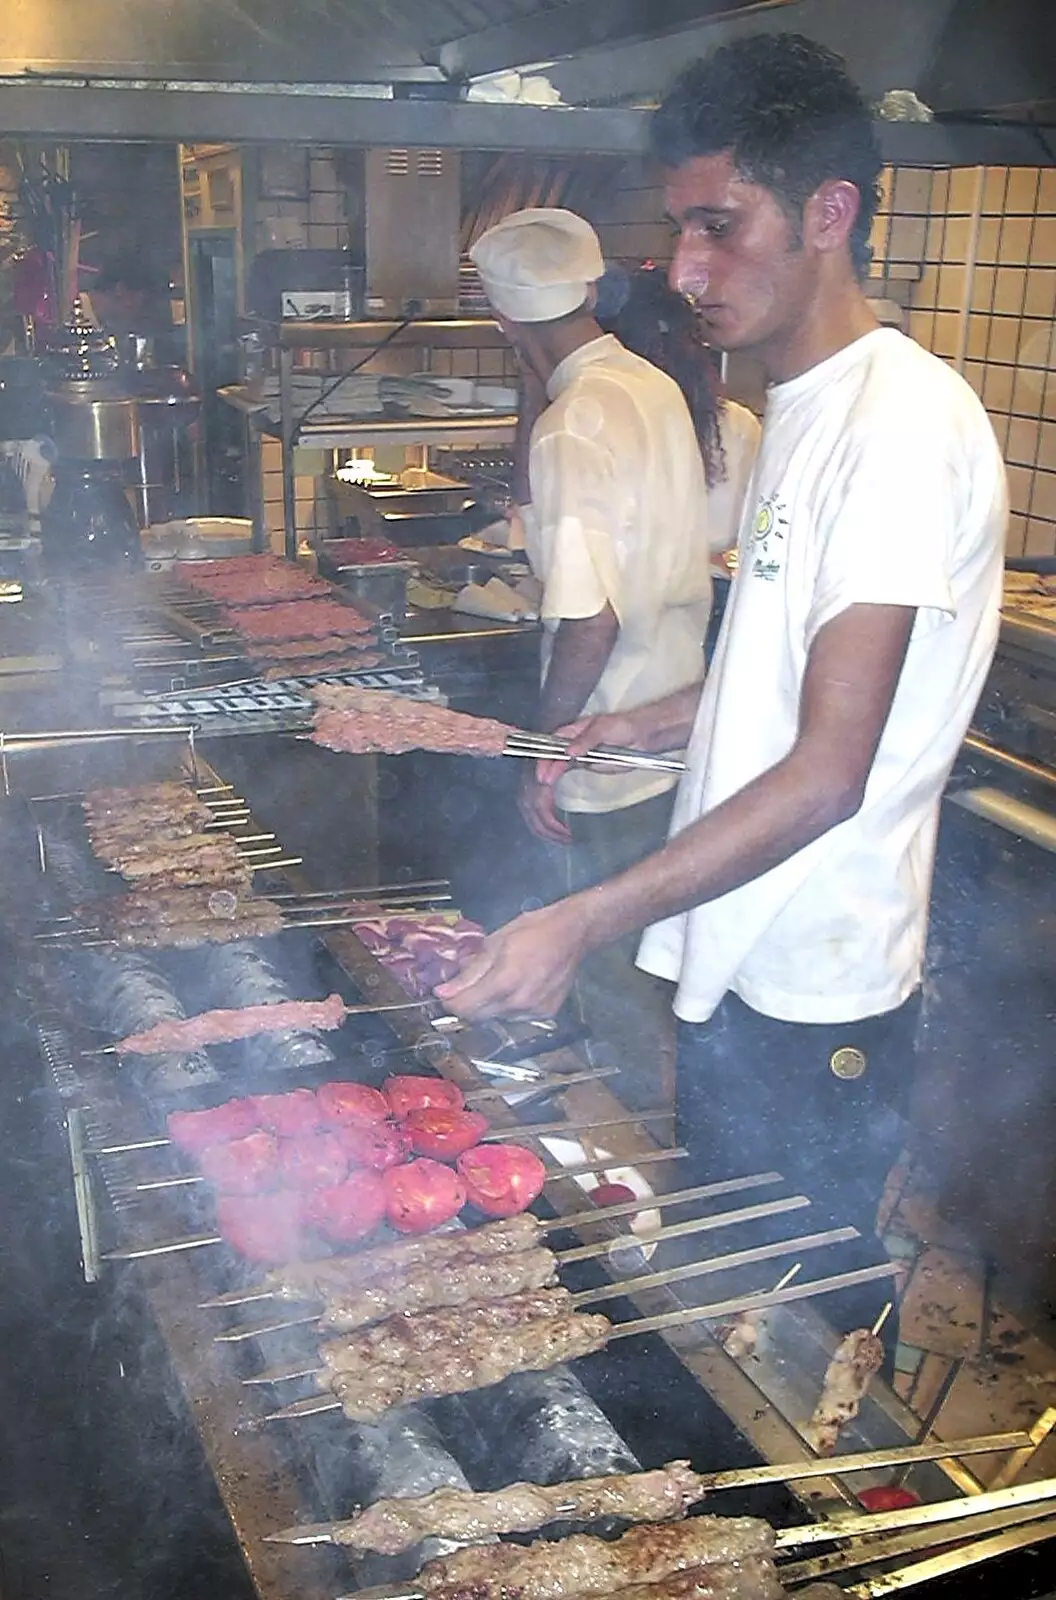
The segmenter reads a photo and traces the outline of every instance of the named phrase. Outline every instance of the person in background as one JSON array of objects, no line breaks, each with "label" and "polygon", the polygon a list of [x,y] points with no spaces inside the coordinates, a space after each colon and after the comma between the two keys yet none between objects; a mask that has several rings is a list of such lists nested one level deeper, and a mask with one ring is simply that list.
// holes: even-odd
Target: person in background
[{"label": "person in background", "polygon": [[[527,555],[542,589],[543,651],[539,728],[548,732],[580,715],[630,710],[662,694],[700,683],[704,668],[704,643],[711,603],[710,551],[730,543],[730,526],[715,527],[709,515],[709,490],[691,415],[676,382],[602,330],[594,316],[595,285],[605,271],[598,240],[588,223],[569,211],[539,208],[516,212],[483,234],[470,251],[494,311],[517,355],[524,381],[519,456]],[[660,845],[667,832],[675,776],[661,771],[633,771],[609,778],[581,769],[565,773],[557,786],[539,782],[531,767],[525,774],[518,804],[530,830],[562,853],[566,887],[582,888],[629,866]],[[587,970],[579,994],[586,1022],[607,1040],[617,1040],[629,1100],[650,1107],[673,1095],[673,1041],[666,987],[634,968],[632,939]]]},{"label": "person in background", "polygon": [[929,899],[941,796],[990,666],[998,634],[1007,503],[1004,466],[985,410],[959,374],[899,332],[879,327],[862,289],[881,164],[869,109],[837,55],[798,34],[745,37],[686,69],[653,117],[652,136],[678,241],[669,281],[695,304],[712,344],[758,358],[769,382],[763,437],[740,532],[738,570],[706,683],[626,713],[590,718],[571,731],[576,751],[604,742],[658,751],[689,745],[668,845],[600,886],[520,917],[497,932],[438,997],[460,1016],[550,1016],[563,1000],[580,960],[614,939],[646,927],[639,964],[677,984],[679,1120],[699,1173],[718,1178],[773,1166],[838,1217],[871,1236],[889,1167],[901,1147],[918,1030]]},{"label": "person in background", "polygon": [[724,397],[716,358],[704,339],[700,319],[686,298],[669,287],[664,271],[648,263],[629,274],[611,268],[598,287],[597,321],[604,330],[615,334],[622,344],[676,380],[688,405],[703,458],[708,489],[708,523],[714,531],[709,541],[713,553],[723,535],[731,545],[736,539],[746,489],[759,444],[761,427],[751,410]]},{"label": "person in background", "polygon": [[89,277],[89,269],[81,268],[89,284],[80,294],[81,304],[91,324],[115,336],[120,342],[135,334],[151,341],[151,357],[155,364],[177,363],[183,356],[172,321],[164,284],[140,263],[120,258],[107,263]]}]

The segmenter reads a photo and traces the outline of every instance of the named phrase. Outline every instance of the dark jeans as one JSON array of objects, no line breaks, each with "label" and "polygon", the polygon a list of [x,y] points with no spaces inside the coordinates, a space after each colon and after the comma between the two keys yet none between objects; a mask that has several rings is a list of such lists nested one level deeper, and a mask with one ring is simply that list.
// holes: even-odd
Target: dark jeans
[{"label": "dark jeans", "polygon": [[718,1178],[774,1169],[815,1202],[812,1217],[824,1211],[838,1225],[849,1223],[871,1239],[886,1179],[904,1143],[922,1005],[918,992],[893,1012],[846,1024],[792,1024],[763,1016],[728,994],[708,1023],[678,1025],[678,1138],[690,1148],[695,1172]]},{"label": "dark jeans", "polygon": [[[632,1110],[670,1109],[673,1116],[675,1091],[675,1021],[672,1009],[673,986],[640,970],[634,963],[640,936],[636,931],[591,954],[580,966],[573,995],[575,1005],[592,1038],[591,1060],[618,1064],[622,1072],[614,1090]],[[573,844],[559,851],[564,893],[586,889],[625,871],[665,845],[674,797],[674,790],[608,814],[564,813],[573,835]]]}]

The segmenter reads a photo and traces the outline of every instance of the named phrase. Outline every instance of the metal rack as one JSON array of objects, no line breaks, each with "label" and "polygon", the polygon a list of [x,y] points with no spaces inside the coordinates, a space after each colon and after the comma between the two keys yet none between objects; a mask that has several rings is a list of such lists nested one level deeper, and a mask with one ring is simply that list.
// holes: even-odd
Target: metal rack
[{"label": "metal rack", "polygon": [[[386,348],[414,346],[424,349],[504,348],[506,340],[495,322],[483,319],[454,318],[412,321],[403,328],[393,321],[334,322],[326,321],[292,321],[264,326],[279,357],[279,422],[276,430],[258,420],[259,432],[279,437],[282,453],[285,554],[290,561],[297,558],[297,514],[295,484],[295,449],[299,444],[324,449],[381,444],[413,446],[452,446],[508,444],[513,440],[516,417],[493,415],[453,416],[437,419],[408,417],[394,420],[323,418],[304,427],[295,414],[293,399],[294,356],[297,350],[373,350],[390,340]],[[245,406],[245,393],[226,392],[227,403]]]}]

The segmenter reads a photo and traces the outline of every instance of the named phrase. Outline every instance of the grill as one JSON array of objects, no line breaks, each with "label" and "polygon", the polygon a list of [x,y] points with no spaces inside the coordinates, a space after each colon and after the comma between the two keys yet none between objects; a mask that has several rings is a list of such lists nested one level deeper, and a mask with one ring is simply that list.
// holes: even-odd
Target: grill
[{"label": "grill", "polygon": [[[848,1500],[847,1463],[810,1461],[797,1430],[813,1407],[834,1342],[813,1300],[828,1289],[890,1269],[848,1256],[850,1229],[826,1228],[775,1174],[745,1174],[728,1183],[690,1186],[679,1174],[678,1153],[658,1148],[643,1117],[628,1117],[600,1073],[590,1073],[539,1028],[451,1030],[429,1002],[415,1006],[344,922],[351,891],[310,891],[276,839],[261,886],[283,907],[284,931],[239,947],[270,972],[274,996],[336,990],[369,1013],[353,1015],[338,1032],[214,1047],[186,1057],[113,1060],[107,1043],[141,1019],[116,1007],[99,1012],[99,995],[132,972],[188,1015],[210,1004],[246,1003],[218,948],[209,955],[209,984],[200,951],[129,952],[101,947],[73,910],[99,893],[101,872],[89,853],[78,801],[59,776],[74,747],[51,737],[52,786],[25,809],[37,842],[44,937],[32,943],[25,978],[38,997],[37,1028],[42,1058],[64,1110],[86,1276],[93,1280],[129,1260],[159,1324],[258,1590],[263,1596],[335,1596],[353,1587],[411,1594],[421,1551],[391,1557],[331,1550],[329,1524],[382,1497],[502,1486],[520,1477],[544,1484],[621,1472],[680,1456],[720,1470],[707,1510],[762,1514],[779,1526],[802,1524],[804,1500],[826,1511]],[[517,1373],[500,1386],[399,1407],[366,1426],[304,1404],[294,1420],[266,1420],[312,1388],[288,1373],[312,1371],[319,1341],[308,1315],[274,1315],[251,1296],[260,1279],[219,1239],[208,1196],[165,1137],[167,1112],[341,1077],[375,1085],[391,1071],[439,1071],[485,1108],[497,1138],[516,1137],[540,1150],[551,1174],[538,1211],[559,1253],[562,1281],[585,1310],[602,1305],[616,1335],[603,1350],[551,1371]],[[855,1489],[913,1461],[913,1485],[927,1501],[978,1488],[969,1460],[979,1450],[1030,1450],[1025,1434],[940,1447],[912,1446],[915,1419],[878,1383],[841,1441],[859,1469]],[[251,812],[180,738],[75,741],[80,783],[128,782],[130,770],[183,774],[248,836],[259,832]],[[650,1239],[627,1240],[628,1205],[604,1217],[585,1205],[583,1188],[554,1154],[587,1133],[604,1141],[604,1154],[578,1168],[633,1167],[649,1176],[648,1206],[664,1230]],[[978,1532],[1007,1541],[1042,1538],[1049,1529],[1011,1520],[1043,1515],[1045,1485],[978,1500]],[[767,1308],[768,1348],[749,1360],[733,1360],[716,1340],[716,1322]],[[447,886],[435,883],[359,890],[413,905],[443,903]],[[806,1532],[788,1531],[781,1546],[802,1579],[821,1569]],[[887,1530],[907,1550],[933,1545],[943,1534],[911,1527]],[[9,787],[17,791],[28,740],[9,758]],[[502,1080],[503,1062],[513,1056],[516,1076]],[[759,1455],[788,1465],[758,1469]]]}]

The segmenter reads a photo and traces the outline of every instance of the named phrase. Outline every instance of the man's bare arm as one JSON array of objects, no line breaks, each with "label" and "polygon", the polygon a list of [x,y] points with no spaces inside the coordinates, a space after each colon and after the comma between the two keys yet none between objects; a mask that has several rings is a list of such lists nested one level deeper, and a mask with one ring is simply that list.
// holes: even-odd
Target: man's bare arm
[{"label": "man's bare arm", "polygon": [[859,605],[851,607],[820,630],[810,652],[801,695],[799,732],[792,750],[780,762],[679,835],[663,849],[615,879],[518,919],[491,937],[458,977],[436,991],[455,1011],[464,1016],[551,1016],[567,993],[582,956],[627,932],[716,898],[764,874],[855,813],[860,806],[898,683],[915,616],[913,608]]},{"label": "man's bare arm", "polygon": [[[600,679],[618,637],[618,620],[611,606],[607,604],[594,617],[562,620],[555,634],[553,649],[541,697],[538,719],[539,729],[548,732],[573,720],[579,713]],[[540,781],[533,764],[524,772],[518,798],[519,809],[527,827],[538,837],[552,843],[567,844],[571,842],[571,830],[557,813],[553,783]]]},{"label": "man's bare arm", "polygon": [[619,635],[619,623],[611,605],[607,604],[593,617],[562,620],[557,628],[545,682],[541,693],[538,724],[541,731],[550,732],[576,719],[599,682]]}]

